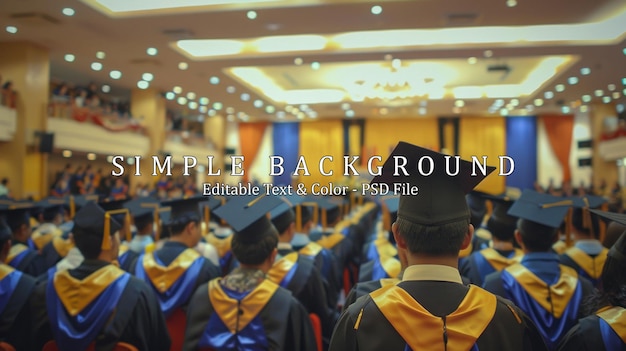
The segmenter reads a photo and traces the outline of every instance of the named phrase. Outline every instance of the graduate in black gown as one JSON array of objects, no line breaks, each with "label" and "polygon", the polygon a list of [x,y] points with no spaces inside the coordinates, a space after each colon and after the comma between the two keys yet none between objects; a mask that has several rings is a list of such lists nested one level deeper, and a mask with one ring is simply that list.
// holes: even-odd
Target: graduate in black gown
[{"label": "graduate in black gown", "polygon": [[525,253],[520,263],[513,264],[500,271],[487,276],[483,287],[489,291],[512,301],[531,318],[540,331],[549,349],[553,350],[564,335],[583,315],[581,304],[594,291],[591,283],[578,275],[574,269],[560,264],[558,255],[550,251],[557,237],[557,230],[570,207],[572,202],[559,197],[537,193],[531,190],[525,190],[507,213],[520,218],[515,235],[517,241]]},{"label": "graduate in black gown", "polygon": [[31,236],[31,227],[30,222],[31,212],[37,208],[33,204],[24,202],[12,202],[14,203],[0,205],[0,216],[2,216],[12,232],[12,245],[8,256],[5,262],[12,267],[31,276],[36,277],[45,272],[47,268],[43,257],[35,250],[29,247],[28,243]]},{"label": "graduate in black gown", "polygon": [[192,298],[190,305],[195,307],[188,312],[187,329],[183,350],[188,351],[201,349],[224,350],[315,351],[317,347],[312,328],[306,309],[292,296],[291,292],[266,278],[266,273],[272,266],[277,255],[278,233],[266,215],[270,211],[283,202],[279,198],[268,196],[260,196],[251,201],[240,201],[242,206],[232,206],[236,198],[229,200],[231,206],[216,208],[216,214],[233,226],[232,251],[241,265],[224,277],[215,279],[199,287]]},{"label": "graduate in black gown", "polygon": [[475,252],[460,261],[460,271],[463,276],[468,278],[472,284],[482,286],[486,276],[492,273],[499,271],[520,260],[523,254],[522,250],[515,248],[514,243],[514,235],[516,228],[517,218],[507,214],[507,212],[513,204],[513,200],[506,196],[485,196],[493,202],[493,210],[491,215],[488,220],[486,225],[492,236],[492,246]]},{"label": "graduate in black gown", "polygon": [[30,350],[32,347],[31,326],[32,328],[32,314],[30,306],[29,299],[36,283],[34,278],[17,270],[10,266],[4,263],[10,250],[11,242],[11,232],[8,226],[0,220],[0,288],[0,330],[0,341],[7,343],[17,350]]},{"label": "graduate in black gown", "polygon": [[336,310],[330,307],[326,295],[327,291],[321,274],[310,259],[294,250],[291,243],[295,233],[296,218],[292,207],[301,198],[293,196],[288,199],[289,203],[283,203],[270,212],[271,221],[279,233],[278,252],[279,256],[267,275],[270,280],[282,287],[288,289],[309,312],[317,315],[321,323],[323,336],[327,344],[330,339],[337,315]]},{"label": "graduate in black gown", "polygon": [[83,350],[94,342],[97,349],[111,349],[115,344],[123,342],[131,345],[142,351],[169,351],[170,341],[164,318],[155,295],[145,283],[120,269],[111,263],[117,258],[120,243],[118,231],[122,226],[99,206],[91,201],[76,213],[73,233],[76,246],[85,258],[78,268],[63,271],[49,270],[47,280],[40,283],[33,294],[34,323],[31,332],[37,343],[36,350],[40,350],[47,342],[54,340],[60,350]]},{"label": "graduate in black gown", "polygon": [[[473,285],[463,285],[457,266],[459,251],[469,246],[473,232],[464,195],[471,190],[483,179],[484,175],[470,176],[472,167],[470,162],[459,160],[458,175],[449,177],[445,172],[444,155],[400,141],[384,165],[381,175],[374,178],[371,182],[388,184],[405,183],[419,187],[419,196],[401,196],[397,219],[392,228],[398,249],[405,251],[408,263],[400,283],[382,288],[360,298],[343,313],[334,331],[329,351],[376,350],[400,351],[411,350],[544,350],[543,341],[531,321],[513,304]],[[421,177],[415,169],[419,158],[428,156],[433,160],[434,170],[429,177]],[[394,156],[405,157],[409,175],[394,177]],[[492,172],[494,168],[489,166],[488,173]]]},{"label": "graduate in black gown", "polygon": [[[585,307],[592,312],[589,316],[580,320],[562,340],[557,351],[626,351],[626,273],[626,232],[624,232],[609,252],[600,279],[600,290]],[[626,224],[626,215],[600,211],[596,211],[598,215]]]}]

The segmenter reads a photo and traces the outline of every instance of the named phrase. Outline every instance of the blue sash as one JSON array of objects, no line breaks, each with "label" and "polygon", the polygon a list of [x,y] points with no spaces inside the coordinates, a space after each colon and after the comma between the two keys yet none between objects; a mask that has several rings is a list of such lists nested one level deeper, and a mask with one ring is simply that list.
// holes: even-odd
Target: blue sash
[{"label": "blue sash", "polygon": [[23,273],[19,271],[15,270],[4,277],[0,282],[0,315],[3,313],[5,308],[12,296],[21,278]]},{"label": "blue sash", "polygon": [[599,322],[599,326],[602,339],[606,350],[615,351],[622,350],[625,348],[625,344],[618,335],[604,319],[598,318]]}]

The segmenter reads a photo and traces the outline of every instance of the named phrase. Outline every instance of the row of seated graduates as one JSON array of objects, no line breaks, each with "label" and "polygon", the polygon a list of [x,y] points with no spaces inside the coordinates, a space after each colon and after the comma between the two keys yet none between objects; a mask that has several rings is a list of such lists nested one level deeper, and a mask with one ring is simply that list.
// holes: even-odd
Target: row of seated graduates
[{"label": "row of seated graduates", "polygon": [[[33,276],[41,278],[46,276],[46,271],[51,267],[75,268],[83,260],[80,253],[68,236],[72,227],[71,216],[88,202],[98,200],[91,196],[77,196],[64,199],[47,199],[37,204],[37,211],[27,206],[13,206],[18,212],[20,207],[33,213],[42,223],[38,225],[33,217],[28,218],[20,217],[28,221],[22,228],[28,233],[31,225],[35,229],[30,236],[16,235],[21,239],[17,240],[13,231],[14,242],[7,262],[27,272]],[[334,218],[336,212],[349,212],[347,204],[319,198],[298,207],[298,227],[312,228],[312,223],[318,223],[317,218],[302,221],[302,213],[312,212],[322,220],[321,230],[314,231],[323,235],[318,239],[325,247],[314,242],[298,247],[300,251],[321,259],[313,259],[318,267],[326,273],[339,271],[334,252],[342,254],[349,259],[351,248],[345,244],[360,240],[364,237],[356,228],[367,228],[375,214],[373,203],[369,203],[364,206],[355,206],[349,215],[344,218]],[[236,267],[236,262],[228,250],[230,236],[222,233],[229,233],[228,229],[209,220],[210,211],[225,202],[213,199],[204,202],[203,207],[206,220],[203,224],[203,240],[214,245],[218,252],[222,275]],[[331,317],[322,319],[325,323],[321,325],[326,343],[330,335],[336,316],[331,312],[336,305],[337,287],[342,283],[336,281],[339,274],[335,273],[332,279],[324,277]],[[120,249],[119,265],[130,272],[142,250],[133,250],[128,249],[139,236],[135,234],[133,238],[129,237]],[[156,225],[156,242],[143,240],[146,244],[142,249],[149,253],[164,244],[158,233],[164,233],[163,239],[167,238],[170,228],[166,225]],[[150,206],[138,207],[135,200],[135,206],[127,206],[133,213],[133,219],[136,225],[140,215],[144,217],[146,213],[156,201],[148,201]],[[102,207],[115,213],[125,201],[112,201],[108,199],[99,203]],[[157,209],[152,216],[156,223],[168,223],[169,212]],[[343,291],[349,291],[354,278],[352,274],[345,274]],[[13,252],[27,253],[27,259],[16,260]],[[170,325],[184,326],[179,314]],[[336,223],[335,229],[323,223],[327,218]],[[132,230],[128,226],[122,230],[124,238]],[[129,223],[126,218],[118,213],[118,221]],[[340,234],[346,240],[337,240],[338,236],[333,234]],[[343,241],[342,250],[336,245]],[[213,277],[219,274],[211,273],[208,277]],[[138,225],[134,230],[139,229],[145,225]],[[305,211],[311,207],[315,211]],[[32,264],[23,264],[30,260]],[[59,219],[63,213],[64,220]],[[9,216],[14,219],[20,216]],[[336,286],[331,290],[328,286]],[[146,202],[147,198],[140,201]]]},{"label": "row of seated graduates", "polygon": [[[561,267],[579,280],[582,293],[585,298],[572,299],[570,310],[577,311],[573,316],[561,317],[560,312],[542,311],[559,316],[555,320],[563,319],[562,323],[552,321],[543,323],[539,318],[535,321],[550,348],[554,349],[565,336],[568,330],[574,326],[579,317],[583,317],[590,313],[586,308],[586,300],[591,297],[593,289],[599,287],[603,266],[610,248],[624,231],[626,227],[618,222],[604,222],[588,210],[606,207],[606,199],[594,196],[568,198],[572,205],[562,223],[558,218],[554,227],[559,227],[559,240],[555,242],[548,254],[558,258]],[[524,253],[514,237],[519,218],[508,213],[518,196],[504,194],[495,196],[475,191],[466,196],[471,216],[471,222],[477,228],[470,247],[460,255],[459,268],[464,284],[474,284],[510,299],[495,282],[501,278],[499,272],[515,264],[521,266]],[[363,248],[363,264],[360,268],[359,282],[347,297],[345,306],[349,306],[358,298],[389,284],[395,284],[401,280],[403,270],[406,264],[401,262],[391,231],[391,224],[397,214],[398,198],[390,197],[382,200],[383,218],[380,228]],[[561,297],[567,303],[568,296],[552,296],[555,302]],[[565,326],[558,330],[553,325]],[[559,204],[560,197],[552,200]],[[529,315],[535,316],[529,311]]]}]

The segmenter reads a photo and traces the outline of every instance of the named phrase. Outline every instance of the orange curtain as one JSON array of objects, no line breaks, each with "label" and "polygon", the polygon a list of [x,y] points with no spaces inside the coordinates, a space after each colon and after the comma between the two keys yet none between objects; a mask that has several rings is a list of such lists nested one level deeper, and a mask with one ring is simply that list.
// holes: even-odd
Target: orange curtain
[{"label": "orange curtain", "polygon": [[239,138],[242,156],[244,157],[243,168],[244,171],[243,182],[249,182],[248,174],[260,147],[267,124],[267,122],[257,122],[255,123],[247,123],[239,124]]},{"label": "orange curtain", "polygon": [[563,181],[571,181],[571,172],[569,164],[570,152],[573,134],[574,116],[570,115],[564,116],[559,116],[545,115],[540,117],[545,127],[546,133],[553,151],[561,166],[563,171]]}]

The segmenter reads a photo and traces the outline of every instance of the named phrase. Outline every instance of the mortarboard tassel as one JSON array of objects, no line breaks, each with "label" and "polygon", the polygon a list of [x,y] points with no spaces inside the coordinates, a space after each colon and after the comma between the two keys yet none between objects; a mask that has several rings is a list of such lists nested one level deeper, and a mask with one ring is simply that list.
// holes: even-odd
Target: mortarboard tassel
[{"label": "mortarboard tassel", "polygon": [[110,223],[111,217],[109,213],[107,212],[106,214],[105,212],[103,238],[101,248],[103,250],[110,250],[111,248],[111,240],[110,227]]},{"label": "mortarboard tassel", "polygon": [[158,208],[155,208],[154,217],[154,223],[156,223],[155,240],[156,241],[158,241],[160,238],[161,225],[160,220],[159,212]]},{"label": "mortarboard tassel", "polygon": [[296,223],[296,231],[298,232],[302,232],[302,210],[301,205],[299,205],[295,207]]},{"label": "mortarboard tassel", "polygon": [[70,205],[69,203],[70,211],[70,218],[73,219],[75,215],[76,208],[75,204],[75,200],[74,196],[70,196]]},{"label": "mortarboard tassel", "polygon": [[203,219],[204,217],[204,224],[205,224],[202,228],[202,236],[204,237],[208,234],[208,230],[210,218],[210,213],[208,205],[203,207],[204,210],[203,215],[204,213]]},{"label": "mortarboard tassel", "polygon": [[125,218],[124,228],[126,233],[126,241],[129,242],[132,240],[131,225],[131,219],[130,212],[127,212]]},{"label": "mortarboard tassel", "polygon": [[325,229],[327,225],[326,210],[327,209],[322,209],[321,214],[321,220],[322,228],[324,228]]}]

